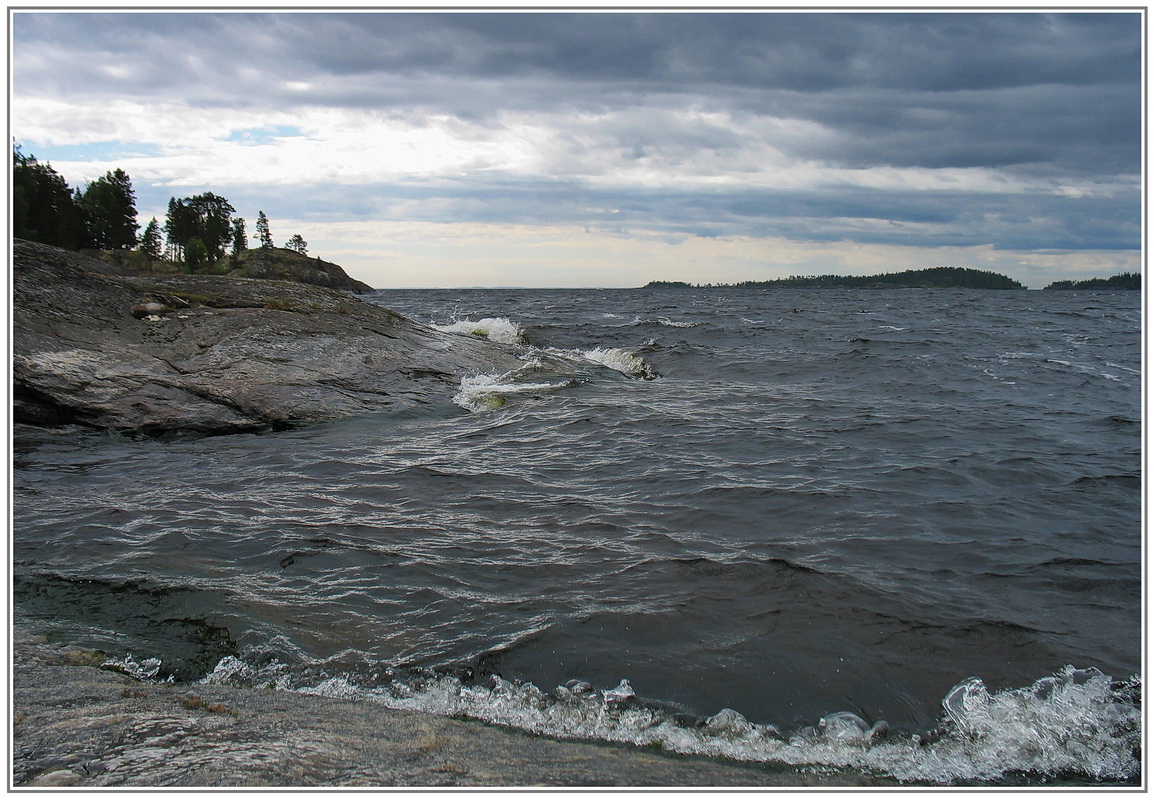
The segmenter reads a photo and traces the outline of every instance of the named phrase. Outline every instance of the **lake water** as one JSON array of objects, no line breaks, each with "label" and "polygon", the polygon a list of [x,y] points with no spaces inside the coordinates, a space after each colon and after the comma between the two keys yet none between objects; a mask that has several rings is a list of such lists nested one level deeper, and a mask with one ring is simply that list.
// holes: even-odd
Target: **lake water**
[{"label": "lake water", "polygon": [[13,476],[15,618],[59,640],[100,648],[141,677],[269,686],[481,719],[546,735],[632,743],[778,765],[816,765],[934,783],[1132,782],[1137,781],[1142,654],[1141,293],[711,289],[382,291],[370,299],[424,323],[507,342],[525,365],[505,375],[470,375],[439,404],[290,431],[166,442],[130,441],[106,434],[21,437],[16,442]]}]

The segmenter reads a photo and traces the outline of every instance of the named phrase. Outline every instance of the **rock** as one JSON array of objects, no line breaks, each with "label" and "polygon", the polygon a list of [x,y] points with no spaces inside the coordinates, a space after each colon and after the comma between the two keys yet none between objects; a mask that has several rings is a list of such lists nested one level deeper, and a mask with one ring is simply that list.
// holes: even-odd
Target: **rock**
[{"label": "rock", "polygon": [[120,274],[104,261],[41,244],[15,240],[13,263],[13,422],[40,426],[69,424],[152,436],[176,433],[212,434],[287,428],[451,399],[463,376],[506,371],[521,364],[513,348],[488,341],[434,330],[345,292],[299,283],[205,275],[141,276]]},{"label": "rock", "polygon": [[158,316],[173,310],[164,304],[153,302],[148,302],[136,305],[132,309],[132,313],[134,317],[141,318],[152,316]]},{"label": "rock", "polygon": [[185,685],[141,683],[123,674],[89,666],[17,627],[11,631],[11,786],[60,786],[109,787],[568,786],[572,787],[891,786],[896,782],[859,774],[748,765],[682,756],[672,757],[646,749],[553,740],[476,723],[357,702],[281,691],[208,684]]},{"label": "rock", "polygon": [[265,279],[288,280],[340,290],[362,293],[373,292],[372,287],[347,275],[340,266],[287,249],[274,247],[244,250],[230,262],[232,276]]},{"label": "rock", "polygon": [[58,769],[45,772],[37,776],[28,782],[28,786],[66,786],[80,784],[82,781],[82,776],[72,770],[66,769]]}]

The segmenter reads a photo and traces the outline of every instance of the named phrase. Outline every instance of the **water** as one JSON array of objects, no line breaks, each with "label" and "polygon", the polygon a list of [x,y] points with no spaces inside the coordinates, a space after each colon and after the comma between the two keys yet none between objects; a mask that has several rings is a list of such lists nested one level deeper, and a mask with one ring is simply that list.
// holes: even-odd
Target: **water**
[{"label": "water", "polygon": [[817,765],[945,784],[1138,781],[1141,654],[1141,298],[1138,293],[673,289],[665,290],[435,290],[381,292],[373,301],[464,336],[484,335],[518,348],[525,366],[502,375],[466,375],[456,396],[438,405],[279,433],[160,442],[58,436],[17,442],[13,486],[16,619],[60,639],[102,649],[143,676],[268,686],[477,718],[547,735],[635,743],[778,765]]}]

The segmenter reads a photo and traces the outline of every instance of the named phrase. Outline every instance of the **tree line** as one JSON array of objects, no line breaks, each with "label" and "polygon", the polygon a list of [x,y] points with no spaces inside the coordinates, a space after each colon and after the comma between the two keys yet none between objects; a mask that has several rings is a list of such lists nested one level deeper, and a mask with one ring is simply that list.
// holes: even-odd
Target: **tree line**
[{"label": "tree line", "polygon": [[[821,275],[817,276],[791,276],[787,278],[761,281],[746,281],[733,284],[699,284],[697,288],[727,288],[731,287],[752,288],[962,288],[989,289],[1025,289],[1022,284],[1006,276],[990,271],[956,267],[937,267],[932,268],[866,276]],[[647,287],[660,288],[689,287],[687,283],[675,281],[653,281]]]},{"label": "tree line", "polygon": [[[163,224],[154,217],[140,230],[135,194],[129,174],[118,168],[87,184],[83,189],[70,187],[65,179],[47,163],[42,163],[14,142],[12,182],[12,236],[72,250],[92,248],[107,250],[139,250],[150,259],[177,262],[194,271],[216,267],[228,255],[235,257],[248,248],[246,223],[227,199],[209,191],[187,198],[171,198]],[[264,212],[259,210],[254,237],[262,248],[274,247],[269,221]],[[307,241],[295,233],[283,247],[307,256]]]},{"label": "tree line", "polygon": [[1052,282],[1044,288],[1048,290],[1141,290],[1141,277],[1140,273],[1125,272],[1108,278],[1094,278],[1080,281],[1064,280]]}]

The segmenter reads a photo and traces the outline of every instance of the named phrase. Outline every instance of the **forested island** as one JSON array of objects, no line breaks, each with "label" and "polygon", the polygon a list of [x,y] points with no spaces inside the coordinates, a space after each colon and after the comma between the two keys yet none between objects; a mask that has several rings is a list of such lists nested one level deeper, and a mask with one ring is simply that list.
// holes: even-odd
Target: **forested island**
[{"label": "forested island", "polygon": [[1122,273],[1109,278],[1096,278],[1079,281],[1073,281],[1067,280],[1054,282],[1044,288],[1047,290],[1141,290],[1141,275],[1137,273]]},{"label": "forested island", "polygon": [[699,284],[695,286],[688,283],[675,281],[652,281],[645,288],[869,288],[885,289],[908,288],[962,288],[975,289],[1020,290],[1025,288],[1021,283],[998,273],[967,268],[951,267],[938,267],[919,270],[908,270],[903,272],[864,276],[823,275],[819,276],[792,276],[782,279],[763,281],[748,281],[732,284]]}]

